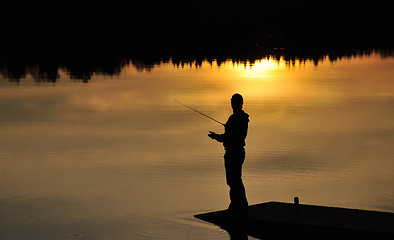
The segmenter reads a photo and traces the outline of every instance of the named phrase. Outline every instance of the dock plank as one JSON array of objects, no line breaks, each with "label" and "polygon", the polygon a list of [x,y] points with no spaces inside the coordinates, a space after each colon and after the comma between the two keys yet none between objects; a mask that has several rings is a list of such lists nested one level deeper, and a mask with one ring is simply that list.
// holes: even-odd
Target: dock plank
[{"label": "dock plank", "polygon": [[244,232],[255,237],[267,239],[272,239],[287,238],[297,236],[304,238],[319,238],[354,239],[394,239],[394,213],[372,211],[364,210],[301,204],[297,206],[291,203],[275,202],[267,202],[249,206],[249,216],[238,218],[226,215],[224,210],[195,215],[196,218],[215,224],[228,231]]}]

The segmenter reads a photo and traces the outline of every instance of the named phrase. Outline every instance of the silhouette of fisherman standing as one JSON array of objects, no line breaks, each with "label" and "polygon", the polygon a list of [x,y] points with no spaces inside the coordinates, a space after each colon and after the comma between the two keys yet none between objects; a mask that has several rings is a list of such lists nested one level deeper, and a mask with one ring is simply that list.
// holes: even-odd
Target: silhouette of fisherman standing
[{"label": "silhouette of fisherman standing", "polygon": [[209,131],[208,137],[223,143],[225,150],[224,159],[226,174],[226,182],[230,189],[230,204],[227,210],[227,213],[232,216],[244,216],[248,215],[248,204],[242,178],[242,164],[244,163],[245,155],[245,139],[247,135],[249,116],[242,110],[243,102],[243,97],[237,93],[231,97],[231,105],[233,110],[233,114],[228,119],[225,125],[225,131],[223,134],[219,134]]}]

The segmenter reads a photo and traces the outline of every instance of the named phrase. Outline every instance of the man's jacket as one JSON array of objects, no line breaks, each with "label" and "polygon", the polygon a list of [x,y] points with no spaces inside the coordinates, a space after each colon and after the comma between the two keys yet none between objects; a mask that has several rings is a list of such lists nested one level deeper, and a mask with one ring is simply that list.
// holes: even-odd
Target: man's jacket
[{"label": "man's jacket", "polygon": [[242,110],[231,115],[227,121],[225,125],[225,134],[219,134],[217,139],[219,142],[223,142],[223,145],[226,151],[231,151],[244,150],[245,143],[245,139],[247,135],[248,125],[249,119],[249,115]]}]

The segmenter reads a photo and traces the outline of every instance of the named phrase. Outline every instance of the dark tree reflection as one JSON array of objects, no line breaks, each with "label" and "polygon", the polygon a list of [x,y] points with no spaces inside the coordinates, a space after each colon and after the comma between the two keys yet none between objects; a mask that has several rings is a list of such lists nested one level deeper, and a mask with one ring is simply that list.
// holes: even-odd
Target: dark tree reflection
[{"label": "dark tree reflection", "polygon": [[282,0],[224,1],[220,0],[206,1],[179,0],[159,1],[133,1],[130,7],[116,4],[106,4],[96,3],[84,6],[70,3],[54,6],[36,4],[32,5],[14,6],[1,16],[2,23],[0,45],[0,74],[11,81],[18,82],[29,74],[38,82],[57,82],[60,69],[69,74],[70,78],[87,82],[95,75],[118,76],[124,67],[132,65],[139,71],[150,71],[158,64],[171,62],[177,67],[200,67],[203,61],[215,62],[219,65],[228,60],[239,63],[254,62],[263,58],[283,59],[290,64],[298,60],[302,62],[310,60],[317,65],[328,56],[329,61],[377,52],[383,57],[393,57],[393,37],[391,33],[391,14],[389,2],[366,0],[320,1],[302,0],[298,1]]}]

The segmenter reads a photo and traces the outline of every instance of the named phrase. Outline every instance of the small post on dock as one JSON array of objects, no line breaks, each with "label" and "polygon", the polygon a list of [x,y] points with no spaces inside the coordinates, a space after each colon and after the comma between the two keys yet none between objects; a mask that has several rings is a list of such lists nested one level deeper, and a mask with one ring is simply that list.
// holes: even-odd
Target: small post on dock
[{"label": "small post on dock", "polygon": [[297,208],[299,207],[299,198],[298,197],[294,197],[294,207]]}]

